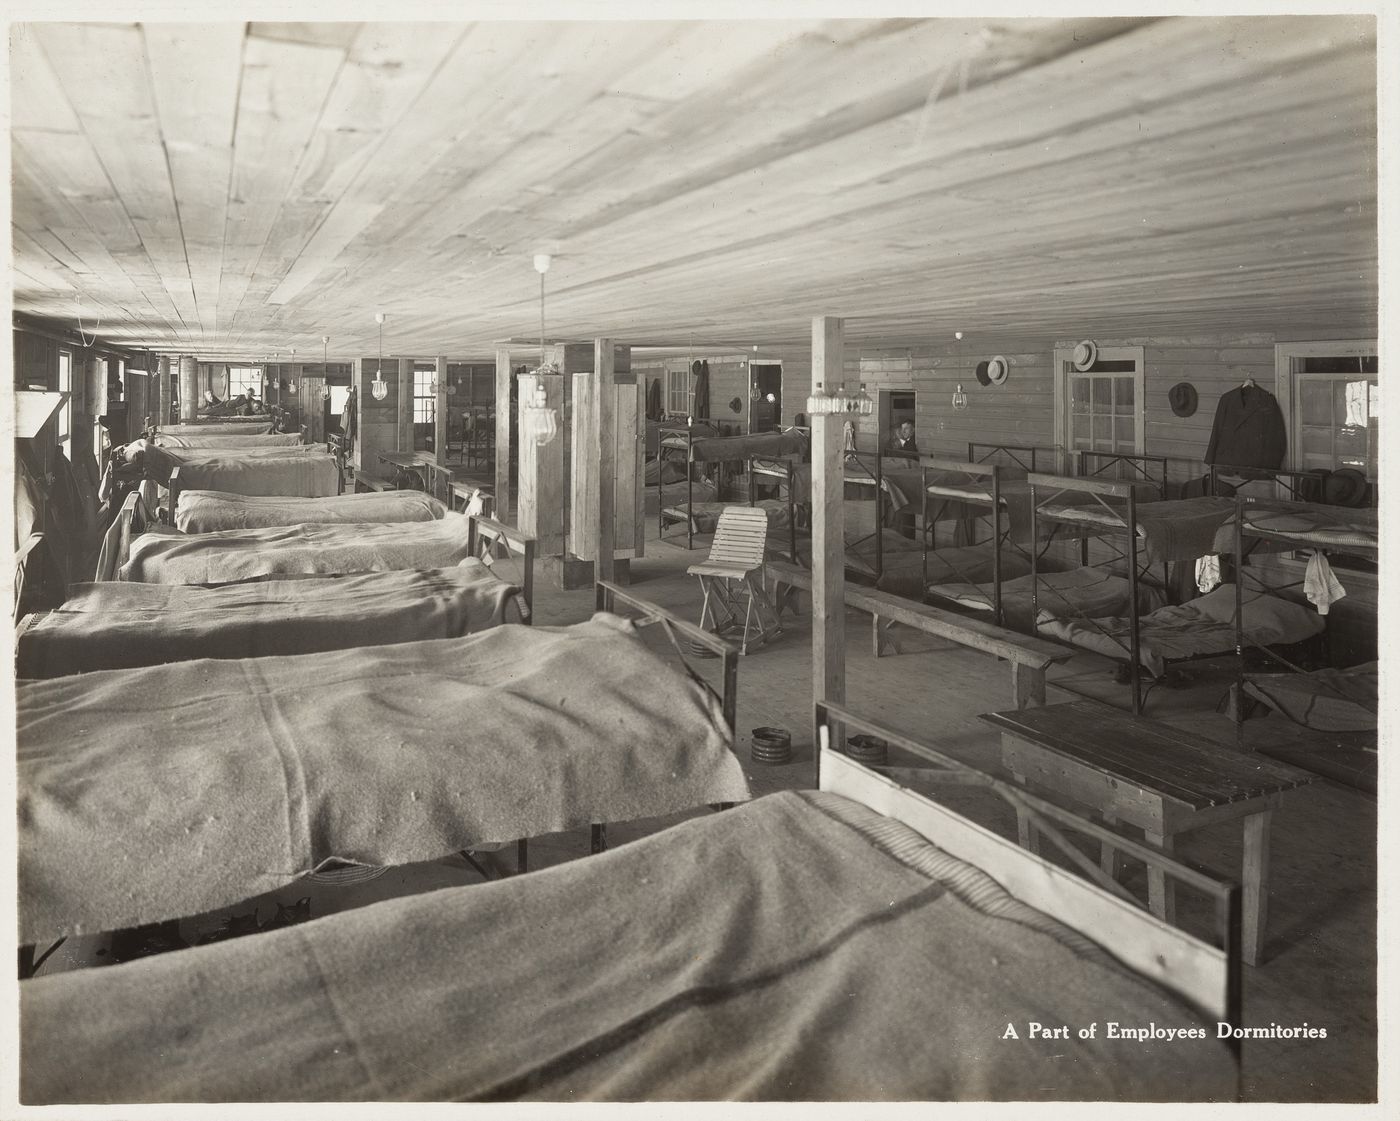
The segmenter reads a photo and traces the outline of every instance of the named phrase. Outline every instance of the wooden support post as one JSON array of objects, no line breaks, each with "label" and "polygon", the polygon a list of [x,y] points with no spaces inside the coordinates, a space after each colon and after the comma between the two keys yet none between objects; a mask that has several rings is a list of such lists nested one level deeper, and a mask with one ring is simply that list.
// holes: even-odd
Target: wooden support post
[{"label": "wooden support post", "polygon": [[510,350],[499,346],[496,351],[496,426],[494,512],[497,519],[507,523],[511,522],[512,505],[510,491],[510,461],[515,417],[511,399],[512,378]]},{"label": "wooden support post", "polygon": [[181,356],[180,361],[180,419],[182,423],[194,423],[197,418],[197,411],[200,398],[198,384],[198,367],[195,358],[190,356]]},{"label": "wooden support post", "polygon": [[368,361],[358,357],[352,360],[352,386],[354,390],[355,418],[354,422],[356,431],[352,451],[351,462],[357,476],[366,468],[365,454],[365,427],[367,416],[366,402],[370,392],[370,380],[367,376]]},{"label": "wooden support post", "polygon": [[448,377],[446,356],[439,355],[436,360],[435,388],[436,386],[434,444],[436,464],[441,467],[447,467],[447,448],[449,427],[448,406]]},{"label": "wooden support post", "polygon": [[1011,666],[1013,693],[1013,702],[1018,709],[1044,705],[1046,701],[1046,680],[1045,667],[1013,662]]},{"label": "wooden support post", "polygon": [[1268,906],[1267,887],[1269,868],[1269,831],[1276,797],[1270,801],[1269,808],[1246,817],[1244,822],[1243,881],[1243,922],[1241,956],[1248,965],[1257,966],[1263,960],[1265,932]]},{"label": "wooden support post", "polygon": [[414,360],[410,358],[400,358],[398,366],[396,423],[396,450],[400,452],[410,452],[414,450],[413,428],[414,414]]},{"label": "wooden support post", "polygon": [[598,524],[598,551],[596,563],[597,579],[614,581],[615,557],[616,394],[614,378],[614,341],[607,338],[596,338],[594,346],[594,399],[596,403],[595,428],[597,442]]},{"label": "wooden support post", "polygon": [[163,426],[169,422],[170,410],[169,398],[170,382],[170,361],[168,356],[160,356],[157,361],[157,376],[156,383],[158,387],[154,399],[153,408],[157,425]]},{"label": "wooden support post", "polygon": [[[812,415],[812,592],[813,610],[812,641],[813,702],[845,703],[845,635],[843,415]],[[837,384],[843,379],[844,351],[844,320],[818,315],[812,323],[812,383]],[[812,727],[814,760],[819,768],[819,736],[815,721]]]}]

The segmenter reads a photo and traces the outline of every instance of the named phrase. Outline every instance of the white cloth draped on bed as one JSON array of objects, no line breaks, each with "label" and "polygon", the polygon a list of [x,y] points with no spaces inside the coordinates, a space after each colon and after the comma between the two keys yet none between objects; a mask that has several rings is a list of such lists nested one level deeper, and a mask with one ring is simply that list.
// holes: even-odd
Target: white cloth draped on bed
[{"label": "white cloth draped on bed", "polygon": [[[391,900],[279,930],[106,968],[38,978],[22,983],[22,1097],[27,1103],[285,1100],[545,1100],[1227,1100],[1235,1093],[1236,1067],[1211,1023],[902,825],[834,794],[783,791],[725,813],[694,819],[603,854],[520,877]],[[1026,1023],[1204,1026],[1204,1038],[1152,1041],[1093,1039],[1027,1040]],[[1009,1022],[1021,1037],[1003,1039]]]},{"label": "white cloth draped on bed", "polygon": [[[1162,607],[1139,620],[1139,660],[1152,674],[1161,676],[1168,660],[1229,653],[1235,649],[1235,585],[1225,583],[1212,592],[1184,604]],[[1313,611],[1279,597],[1247,590],[1244,599],[1244,629],[1249,639],[1260,645],[1285,645],[1304,641],[1325,629],[1325,621]],[[1093,623],[1055,617],[1042,609],[1038,620],[1040,632],[1119,660],[1129,658],[1129,621],[1122,617],[1095,618]]]},{"label": "white cloth draped on bed", "polygon": [[432,496],[420,491],[394,491],[354,493],[318,498],[293,498],[281,496],[253,496],[203,490],[180,490],[174,524],[183,532],[193,534],[226,530],[265,528],[315,523],[385,523],[440,520],[448,513],[448,507]]},{"label": "white cloth draped on bed", "polygon": [[717,699],[638,638],[630,622],[601,614],[568,628],[499,627],[468,637],[281,657],[193,661],[22,683],[18,688],[19,890],[22,940],[130,926],[226,906],[289,882],[332,858],[372,865],[391,865],[441,857],[465,848],[749,797]]},{"label": "white cloth draped on bed", "polygon": [[469,556],[469,518],[451,511],[433,522],[310,524],[185,535],[154,533],[143,534],[131,543],[129,561],[120,569],[119,579],[138,582],[177,584],[218,584],[296,575],[332,575],[394,570],[454,567]]},{"label": "white cloth draped on bed", "polygon": [[498,578],[478,560],[468,559],[455,568],[383,572],[354,576],[274,580],[212,588],[108,581],[71,587],[69,599],[57,610],[26,620],[17,637],[17,673],[20,678],[34,679],[203,658],[234,658],[292,654],[462,636],[508,622],[522,622],[527,612],[517,586]]}]

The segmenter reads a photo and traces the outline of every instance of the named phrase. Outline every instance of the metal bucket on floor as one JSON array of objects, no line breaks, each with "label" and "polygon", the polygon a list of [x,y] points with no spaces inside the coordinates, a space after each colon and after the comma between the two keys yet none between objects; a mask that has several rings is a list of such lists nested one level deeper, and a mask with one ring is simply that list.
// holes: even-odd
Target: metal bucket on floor
[{"label": "metal bucket on floor", "polygon": [[886,741],[870,735],[860,734],[849,737],[845,752],[849,757],[865,765],[883,765],[887,762],[888,748]]},{"label": "metal bucket on floor", "polygon": [[790,733],[786,729],[766,726],[753,729],[751,733],[752,742],[751,755],[753,762],[766,765],[781,765],[790,762],[792,758]]}]

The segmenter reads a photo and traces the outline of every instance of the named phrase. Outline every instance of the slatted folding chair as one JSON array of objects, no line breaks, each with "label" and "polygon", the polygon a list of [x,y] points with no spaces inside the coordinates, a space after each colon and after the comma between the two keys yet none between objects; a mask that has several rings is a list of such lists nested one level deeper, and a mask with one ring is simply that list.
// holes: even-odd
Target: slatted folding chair
[{"label": "slatted folding chair", "polygon": [[764,588],[762,578],[768,523],[766,510],[745,506],[724,507],[718,519],[708,558],[705,562],[688,567],[688,573],[699,577],[704,596],[700,626],[718,634],[738,628],[742,620],[741,654],[746,654],[751,629],[756,623],[758,630],[757,638],[761,643],[781,632],[781,624]]}]

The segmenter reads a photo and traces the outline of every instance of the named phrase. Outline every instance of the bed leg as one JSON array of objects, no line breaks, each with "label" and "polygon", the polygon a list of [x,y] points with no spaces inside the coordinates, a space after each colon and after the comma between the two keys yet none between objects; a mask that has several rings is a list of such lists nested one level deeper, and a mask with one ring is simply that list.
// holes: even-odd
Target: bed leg
[{"label": "bed leg", "polygon": [[1269,868],[1269,832],[1273,809],[1269,808],[1245,818],[1244,831],[1242,924],[1241,958],[1247,965],[1256,966],[1263,960],[1264,934],[1267,918],[1267,884]]},{"label": "bed leg", "polygon": [[[1160,867],[1149,866],[1148,871],[1149,897],[1149,908],[1153,914],[1171,924],[1175,924],[1175,896],[1174,885]],[[1169,856],[1173,852],[1174,840],[1172,836],[1145,830],[1144,836],[1147,843],[1160,849]]]},{"label": "bed leg", "polygon": [[524,838],[517,840],[516,864],[517,862],[517,874],[525,874],[528,870],[528,840]]},{"label": "bed leg", "polygon": [[872,656],[878,659],[882,656],[882,648],[880,630],[880,617],[877,615],[872,615]]},{"label": "bed leg", "polygon": [[[1117,880],[1120,869],[1120,855],[1118,849],[1107,842],[1101,842],[1100,849],[1100,867],[1110,877]],[[1104,813],[1103,818],[1106,825],[1113,827],[1117,825],[1118,819],[1114,814]]]},{"label": "bed leg", "polygon": [[[1032,853],[1039,855],[1039,837],[1033,821],[1029,813],[1018,803],[1016,807],[1018,844],[1023,848]],[[1025,787],[1027,783],[1024,775],[1013,772],[1013,779],[1020,786]]]},{"label": "bed leg", "polygon": [[1046,704],[1046,684],[1044,667],[1035,667],[1019,663],[1011,663],[1013,700],[1017,709],[1042,706]]},{"label": "bed leg", "polygon": [[591,826],[591,854],[597,854],[606,851],[607,847],[606,828],[606,823],[596,823]]}]

